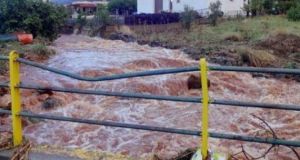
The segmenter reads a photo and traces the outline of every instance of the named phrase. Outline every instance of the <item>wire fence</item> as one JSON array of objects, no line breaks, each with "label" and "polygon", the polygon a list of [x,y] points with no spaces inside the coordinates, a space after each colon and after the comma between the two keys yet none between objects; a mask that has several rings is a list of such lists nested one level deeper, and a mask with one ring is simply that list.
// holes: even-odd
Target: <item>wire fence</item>
[{"label": "wire fence", "polygon": [[[27,60],[23,58],[19,58],[17,52],[11,52],[10,57],[0,56],[0,60],[9,60],[10,66],[10,83],[0,83],[0,87],[9,87],[11,91],[12,101],[12,112],[6,110],[0,109],[0,113],[11,114],[13,122],[13,138],[15,146],[19,145],[22,141],[21,124],[20,117],[27,117],[60,121],[83,123],[105,126],[152,131],[197,136],[202,136],[202,153],[205,158],[208,150],[205,143],[208,143],[207,138],[203,138],[203,135],[209,135],[209,137],[224,139],[237,140],[251,142],[263,143],[277,145],[283,145],[287,146],[300,147],[300,141],[295,141],[272,138],[253,137],[240,135],[219,133],[213,132],[208,132],[208,128],[203,127],[203,125],[208,127],[208,104],[222,105],[230,107],[234,106],[239,107],[248,107],[268,109],[276,109],[294,111],[300,111],[300,106],[289,104],[274,104],[264,103],[248,102],[229,100],[215,99],[208,97],[208,91],[207,82],[202,82],[207,80],[206,68],[211,71],[234,72],[260,73],[283,74],[287,74],[300,75],[300,70],[296,69],[266,68],[243,67],[225,66],[206,66],[206,61],[201,59],[199,66],[161,69],[112,75],[97,77],[84,77],[80,75],[55,68]],[[181,129],[142,125],[134,124],[122,123],[107,121],[101,121],[85,119],[79,119],[68,117],[50,115],[40,114],[35,114],[21,111],[20,96],[20,89],[40,90],[71,93],[107,96],[111,96],[131,98],[138,98],[152,100],[158,100],[193,103],[202,103],[202,131],[197,131]],[[168,74],[184,73],[189,72],[200,72],[201,78],[203,97],[192,97],[170,96],[154,95],[135,93],[130,93],[114,92],[98,90],[92,90],[76,89],[56,87],[45,87],[20,83],[19,72],[19,64],[24,64],[74,79],[91,82],[115,80],[120,79],[149,76]]]}]

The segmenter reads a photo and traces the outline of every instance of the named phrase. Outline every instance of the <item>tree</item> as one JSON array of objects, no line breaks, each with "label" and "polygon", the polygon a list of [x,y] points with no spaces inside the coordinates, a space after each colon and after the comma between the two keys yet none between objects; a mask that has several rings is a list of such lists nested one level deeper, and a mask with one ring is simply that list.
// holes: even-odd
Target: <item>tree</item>
[{"label": "tree", "polygon": [[223,12],[221,10],[222,3],[218,0],[218,1],[210,3],[210,4],[209,8],[211,13],[210,12],[209,18],[211,22],[212,25],[215,26],[217,25],[217,22],[218,18],[223,16]]},{"label": "tree", "polygon": [[110,16],[109,12],[106,7],[102,5],[98,5],[97,8],[96,13],[92,21],[92,25],[91,26],[93,31],[92,35],[96,35],[95,34],[100,32],[100,35],[103,35],[108,25],[110,25],[112,22],[112,20]]},{"label": "tree", "polygon": [[247,13],[251,12],[251,15],[254,16],[264,14],[279,14],[286,13],[291,7],[296,6],[296,4],[300,1],[298,0],[248,0],[249,3],[244,6],[244,10],[248,12]]},{"label": "tree", "polygon": [[191,7],[187,6],[184,7],[184,13],[183,11],[180,15],[180,21],[184,29],[185,29],[189,31],[191,27],[192,23],[195,19],[197,15],[197,12],[192,9]]},{"label": "tree", "polygon": [[113,14],[117,13],[118,14],[124,15],[125,14],[132,14],[137,11],[137,0],[111,0],[108,4],[108,10]]},{"label": "tree", "polygon": [[53,41],[59,35],[60,29],[64,23],[67,16],[66,9],[62,6],[57,6],[51,3],[45,3],[39,0],[0,0],[0,23],[1,21],[0,29],[0,33],[7,33],[21,31],[25,31],[33,34],[34,37],[39,36],[45,37]]},{"label": "tree", "polygon": [[276,3],[275,7],[277,11],[278,9],[279,13],[287,13],[287,11],[291,8],[296,6],[300,1],[298,0],[277,0]]},{"label": "tree", "polygon": [[300,21],[300,4],[296,5],[298,6],[293,7],[288,10],[287,15],[288,19],[294,21]]},{"label": "tree", "polygon": [[87,20],[86,15],[85,15],[80,11],[78,15],[76,20],[76,24],[78,28],[78,30],[77,34],[80,34],[82,31],[83,27],[87,24]]},{"label": "tree", "polygon": [[252,14],[252,16],[254,16],[262,14],[263,10],[263,4],[264,0],[251,0],[250,5],[250,10]]}]

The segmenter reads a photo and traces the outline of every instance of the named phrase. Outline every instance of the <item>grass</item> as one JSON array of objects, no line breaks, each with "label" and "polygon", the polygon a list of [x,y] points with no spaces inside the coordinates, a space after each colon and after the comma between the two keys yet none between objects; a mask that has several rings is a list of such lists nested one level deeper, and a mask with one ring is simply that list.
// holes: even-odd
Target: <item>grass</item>
[{"label": "grass", "polygon": [[300,36],[300,22],[296,22],[288,21],[285,16],[266,16],[262,17],[250,18],[242,20],[232,20],[220,22],[218,26],[214,27],[209,25],[193,25],[193,26],[190,32],[185,31],[181,30],[180,31],[176,30],[174,31],[170,30],[166,30],[161,32],[155,32],[144,34],[143,31],[139,31],[135,32],[139,38],[143,38],[147,40],[157,40],[163,42],[168,41],[174,42],[180,40],[182,43],[192,45],[206,45],[214,43],[223,43],[226,36],[231,35],[238,35],[240,40],[241,39],[246,42],[256,42],[263,39],[267,36],[274,33],[279,32],[292,33]]},{"label": "grass", "polygon": [[[251,64],[257,66],[266,66],[273,65],[269,61],[279,58],[277,67],[283,67],[282,62],[282,57],[276,57],[266,48],[260,49],[262,48],[257,49],[256,46],[261,42],[271,37],[279,34],[300,36],[300,22],[289,21],[285,16],[281,15],[279,16],[267,16],[229,20],[223,20],[216,26],[198,24],[194,23],[190,31],[190,32],[180,29],[180,25],[176,24],[145,26],[148,29],[141,29],[141,27],[132,27],[131,32],[140,40],[148,42],[159,42],[165,46],[170,46],[174,45],[181,46],[181,48],[192,48],[195,50],[200,50],[204,49],[208,55],[213,55],[217,52],[225,52],[230,55],[234,49],[238,55],[243,56],[246,54],[249,59]],[[246,48],[244,53],[240,54],[240,47]],[[163,30],[154,30],[157,28],[166,28]],[[300,60],[297,57],[296,60]]]},{"label": "grass", "polygon": [[36,56],[43,59],[43,58],[47,58],[52,55],[55,54],[55,51],[47,46],[47,45],[41,42],[36,42],[32,44],[27,45],[23,45],[18,42],[4,42],[0,43],[0,55],[8,55],[10,51],[14,50],[21,54],[23,55],[21,56]]}]

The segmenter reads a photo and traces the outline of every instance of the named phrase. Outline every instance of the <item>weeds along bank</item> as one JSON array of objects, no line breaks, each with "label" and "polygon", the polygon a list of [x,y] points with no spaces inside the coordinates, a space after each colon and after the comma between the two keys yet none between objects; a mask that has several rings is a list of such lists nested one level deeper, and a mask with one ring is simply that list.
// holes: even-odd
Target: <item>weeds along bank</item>
[{"label": "weeds along bank", "polygon": [[[40,62],[42,62],[46,60],[53,55],[57,54],[56,53],[56,51],[51,47],[48,46],[52,43],[51,42],[43,38],[36,38],[32,44],[24,45],[23,45],[19,42],[0,42],[0,55],[3,55],[8,56],[10,51],[15,50],[19,53],[20,53],[20,56],[28,59]],[[8,71],[8,63],[4,61],[0,61],[0,73],[6,75]]]},{"label": "weeds along bank", "polygon": [[282,67],[295,68],[299,67],[300,45],[299,41],[300,37],[300,22],[287,20],[286,16],[261,16],[263,17],[247,18],[221,21],[217,26],[206,25],[194,23],[189,31],[183,29],[181,25],[177,23],[162,25],[151,25],[125,26],[109,28],[106,37],[110,39],[118,39],[129,42],[136,41],[141,45],[146,44],[155,47],[160,46],[172,49],[180,49],[189,55],[194,59],[198,59],[201,57],[207,57],[210,62],[226,65],[246,65],[260,67]]}]

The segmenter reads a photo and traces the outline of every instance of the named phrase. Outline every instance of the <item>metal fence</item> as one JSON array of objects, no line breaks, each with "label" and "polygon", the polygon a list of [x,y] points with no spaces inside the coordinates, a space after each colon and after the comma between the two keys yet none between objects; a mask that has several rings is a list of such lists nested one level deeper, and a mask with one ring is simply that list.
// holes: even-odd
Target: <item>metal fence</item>
[{"label": "metal fence", "polygon": [[[284,110],[295,111],[300,111],[300,106],[297,105],[283,104],[258,103],[218,99],[209,98],[208,87],[207,71],[221,71],[226,72],[228,71],[258,73],[287,74],[300,75],[300,70],[296,69],[263,68],[245,67],[221,66],[207,66],[207,62],[203,59],[200,60],[199,66],[184,67],[178,68],[171,68],[154,70],[113,75],[89,78],[90,77],[83,77],[79,75],[58,69],[50,67],[18,57],[20,56],[13,50],[8,57],[4,56],[0,56],[0,60],[9,61],[10,79],[10,83],[0,83],[0,87],[9,87],[10,89],[12,102],[11,111],[2,109],[0,109],[0,113],[8,114],[12,114],[13,142],[14,146],[17,146],[21,144],[23,139],[21,121],[21,117],[27,117],[52,120],[82,123],[105,126],[125,128],[152,131],[178,134],[196,136],[202,136],[200,143],[202,156],[206,159],[208,152],[208,137],[233,140],[262,143],[287,146],[300,147],[300,141],[296,141],[273,138],[266,138],[224,133],[210,132],[208,130],[208,118],[209,104],[223,105],[229,107],[234,106]],[[158,100],[193,103],[202,103],[202,129],[199,131],[182,129],[161,127],[124,123],[109,121],[102,121],[87,119],[81,119],[69,117],[41,114],[28,113],[21,110],[21,100],[20,89],[41,90],[70,93],[95,95],[123,97],[130,98],[138,98],[154,100]],[[199,72],[201,77],[202,97],[163,96],[159,95],[152,95],[135,93],[112,92],[97,90],[93,90],[73,89],[57,87],[45,87],[21,83],[20,78],[20,64],[28,65],[34,67],[74,79],[91,82],[100,81],[105,81],[129,78],[168,74],[172,74],[188,72]]]}]

